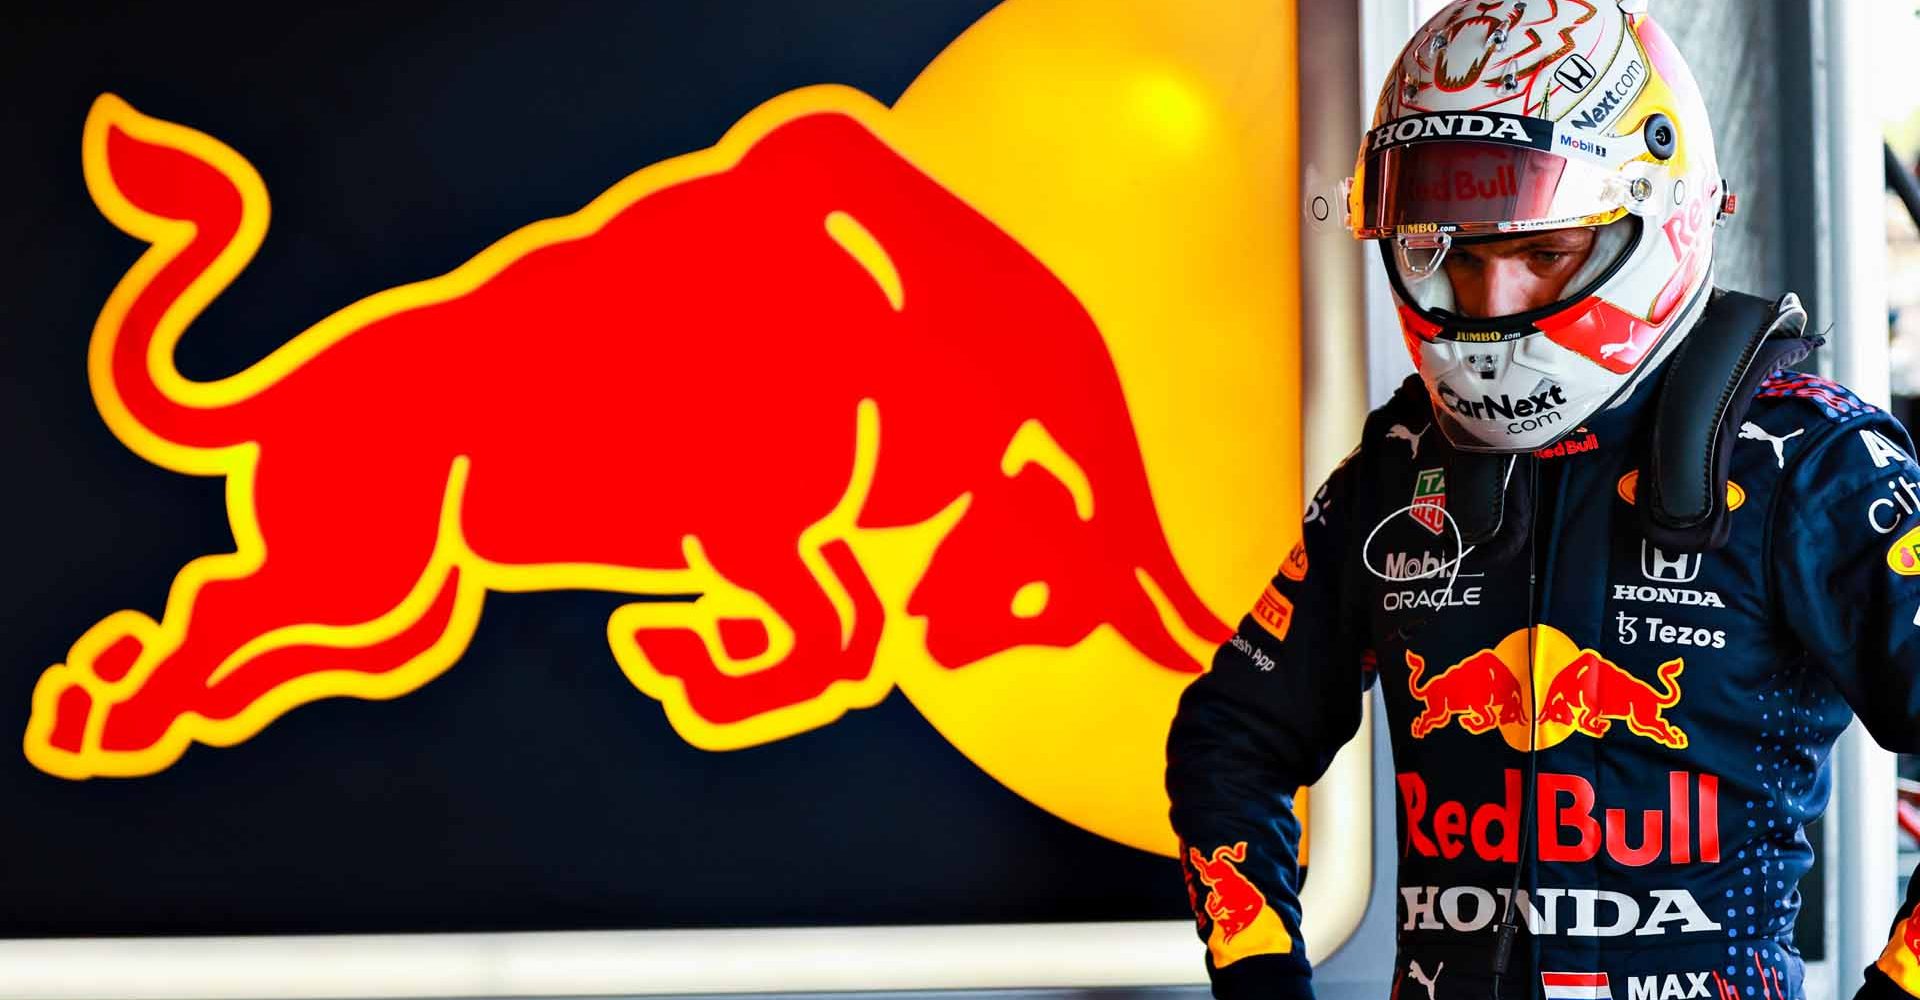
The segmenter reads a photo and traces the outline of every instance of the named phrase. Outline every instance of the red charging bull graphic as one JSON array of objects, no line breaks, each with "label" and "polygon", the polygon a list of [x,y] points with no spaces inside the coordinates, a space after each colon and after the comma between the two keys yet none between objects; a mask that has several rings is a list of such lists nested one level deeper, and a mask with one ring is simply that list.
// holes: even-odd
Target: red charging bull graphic
[{"label": "red charging bull graphic", "polygon": [[1661,663],[1655,671],[1658,688],[1550,626],[1542,625],[1535,631],[1532,661],[1539,669],[1529,670],[1528,632],[1513,631],[1494,648],[1479,651],[1427,678],[1427,659],[1409,649],[1406,653],[1409,694],[1423,707],[1410,724],[1411,736],[1420,740],[1453,723],[1478,736],[1498,728],[1510,746],[1518,750],[1552,747],[1576,732],[1597,738],[1607,736],[1616,722],[1623,722],[1627,731],[1678,751],[1689,745],[1685,732],[1667,719],[1667,712],[1680,702],[1683,659],[1677,658]]},{"label": "red charging bull graphic", "polygon": [[1233,845],[1216,847],[1210,859],[1195,848],[1187,848],[1183,867],[1190,867],[1209,891],[1205,901],[1196,910],[1196,918],[1211,919],[1213,926],[1208,938],[1208,948],[1215,968],[1223,968],[1249,955],[1290,953],[1294,946],[1291,934],[1257,887],[1240,872],[1237,866],[1247,861],[1247,842],[1239,842]]},{"label": "red charging bull graphic", "polygon": [[1188,848],[1188,861],[1209,892],[1204,904],[1204,912],[1214,923],[1224,942],[1230,942],[1251,926],[1254,920],[1266,907],[1265,897],[1254,884],[1243,876],[1235,866],[1246,861],[1248,844],[1243,841],[1229,847],[1222,846],[1215,849],[1211,858],[1204,857],[1196,848]]},{"label": "red charging bull graphic", "polygon": [[1573,662],[1556,673],[1543,699],[1539,719],[1572,726],[1593,737],[1605,737],[1615,720],[1625,721],[1630,731],[1676,750],[1686,748],[1687,735],[1664,719],[1665,710],[1677,704],[1681,696],[1677,680],[1685,665],[1679,657],[1662,663],[1656,673],[1665,690],[1658,690],[1588,649]]},{"label": "red charging bull graphic", "polygon": [[1425,681],[1420,681],[1426,666],[1425,659],[1409,650],[1404,654],[1410,671],[1408,681],[1410,693],[1425,706],[1410,726],[1412,735],[1419,740],[1456,719],[1464,730],[1477,735],[1485,733],[1499,725],[1524,723],[1526,715],[1521,682],[1492,651],[1484,650]]},{"label": "red charging bull graphic", "polygon": [[489,592],[588,589],[638,595],[699,594],[693,602],[627,604],[609,619],[608,640],[619,667],[693,744],[718,750],[782,739],[881,700],[892,684],[874,656],[887,615],[850,540],[857,531],[939,523],[947,527],[906,608],[926,621],[926,651],[950,669],[1017,646],[1072,646],[1104,624],[1167,671],[1199,671],[1179,632],[1215,644],[1229,633],[1183,577],[1160,524],[1120,382],[1099,331],[1074,295],[1012,238],[901,157],[877,132],[879,105],[847,88],[815,87],[782,95],[750,114],[713,147],[632,174],[574,214],[527,225],[444,276],[379,292],[323,319],[247,370],[216,382],[190,382],[172,366],[173,349],[195,317],[245,268],[267,230],[267,189],[250,164],[217,140],[102,96],[86,120],[83,156],[89,192],[111,222],[151,246],[113,291],[92,333],[88,376],[106,424],[136,454],[176,472],[225,478],[236,552],[198,558],[179,571],[160,621],[130,610],[106,616],[38,681],[23,748],[37,768],[65,777],[146,775],[168,767],[194,742],[230,747],[299,705],[325,697],[396,698],[424,685],[463,654]]}]

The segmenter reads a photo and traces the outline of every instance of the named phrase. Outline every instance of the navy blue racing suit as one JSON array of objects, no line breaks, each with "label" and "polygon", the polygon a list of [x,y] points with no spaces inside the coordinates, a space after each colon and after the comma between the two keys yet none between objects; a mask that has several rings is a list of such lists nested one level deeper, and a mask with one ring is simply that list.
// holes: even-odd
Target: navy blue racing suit
[{"label": "navy blue racing suit", "polygon": [[[1799,881],[1814,857],[1802,828],[1826,807],[1831,745],[1856,714],[1882,747],[1920,752],[1920,465],[1900,424],[1832,381],[1780,371],[1763,382],[1732,446],[1729,544],[1708,552],[1666,551],[1646,540],[1634,504],[1659,379],[1550,448],[1514,465],[1534,499],[1532,542],[1503,563],[1460,547],[1445,515],[1448,448],[1417,379],[1367,419],[1362,442],[1308,505],[1302,539],[1203,676],[1185,691],[1169,736],[1167,789],[1216,997],[1307,997],[1311,987],[1300,928],[1297,789],[1315,782],[1359,726],[1363,695],[1377,680],[1384,694],[1398,793],[1397,957],[1393,981],[1397,1000],[1481,1000],[1491,995],[1493,944],[1506,914],[1518,928],[1499,995],[1557,1000],[1798,1000],[1804,969],[1793,939]],[[1920,881],[1911,881],[1893,933],[1862,994],[1876,999],[1920,994]]]}]

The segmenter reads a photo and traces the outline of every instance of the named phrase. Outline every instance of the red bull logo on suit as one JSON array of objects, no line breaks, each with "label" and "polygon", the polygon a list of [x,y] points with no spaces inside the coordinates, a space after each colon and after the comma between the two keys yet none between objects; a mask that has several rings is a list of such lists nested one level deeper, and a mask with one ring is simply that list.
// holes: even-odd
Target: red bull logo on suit
[{"label": "red bull logo on suit", "polygon": [[1687,734],[1667,720],[1666,714],[1682,697],[1678,679],[1686,664],[1678,657],[1660,664],[1654,674],[1660,686],[1644,681],[1594,650],[1581,647],[1558,629],[1543,624],[1535,630],[1530,668],[1528,631],[1514,631],[1492,649],[1483,649],[1427,677],[1427,659],[1411,650],[1406,651],[1409,693],[1422,707],[1410,725],[1411,736],[1420,740],[1454,723],[1475,736],[1497,729],[1513,749],[1549,748],[1576,734],[1598,738],[1607,736],[1619,722],[1625,731],[1676,750],[1688,746]]}]

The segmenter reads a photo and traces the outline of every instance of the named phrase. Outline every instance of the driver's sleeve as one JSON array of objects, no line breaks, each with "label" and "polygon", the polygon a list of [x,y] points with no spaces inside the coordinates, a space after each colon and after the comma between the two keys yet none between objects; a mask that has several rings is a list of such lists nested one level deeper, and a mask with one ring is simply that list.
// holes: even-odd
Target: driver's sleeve
[{"label": "driver's sleeve", "polygon": [[[1897,753],[1920,753],[1920,516],[1908,513],[1920,491],[1920,472],[1909,437],[1896,421],[1875,409],[1849,422],[1790,468],[1787,489],[1776,504],[1769,542],[1781,603],[1790,626],[1878,744]],[[1880,958],[1870,967],[1856,1000],[1905,1000],[1920,996],[1920,872],[1914,873],[1894,920],[1891,937]]]},{"label": "driver's sleeve", "polygon": [[1356,733],[1371,669],[1362,667],[1361,621],[1342,594],[1351,581],[1350,542],[1369,526],[1356,524],[1359,457],[1336,470],[1308,508],[1301,540],[1212,661],[1211,669],[1185,689],[1170,731],[1166,780],[1182,864],[1215,997],[1309,998],[1310,972],[1300,931],[1301,826],[1294,809],[1295,791],[1318,780],[1339,748]]}]

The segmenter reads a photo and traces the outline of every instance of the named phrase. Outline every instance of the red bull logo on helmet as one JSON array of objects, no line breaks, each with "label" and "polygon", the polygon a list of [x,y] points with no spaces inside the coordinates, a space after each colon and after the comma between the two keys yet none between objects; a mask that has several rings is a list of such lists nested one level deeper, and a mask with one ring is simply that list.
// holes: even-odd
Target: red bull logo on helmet
[{"label": "red bull logo on helmet", "polygon": [[1667,720],[1667,713],[1682,698],[1678,679],[1685,667],[1682,658],[1662,662],[1655,671],[1658,688],[1550,626],[1540,625],[1533,636],[1534,669],[1528,670],[1528,632],[1514,631],[1493,648],[1481,650],[1429,676],[1427,660],[1410,649],[1406,653],[1409,693],[1422,707],[1411,722],[1411,735],[1418,740],[1453,724],[1476,736],[1497,730],[1514,750],[1545,749],[1578,734],[1601,739],[1619,728],[1673,749],[1683,749],[1689,744],[1685,732]]}]

